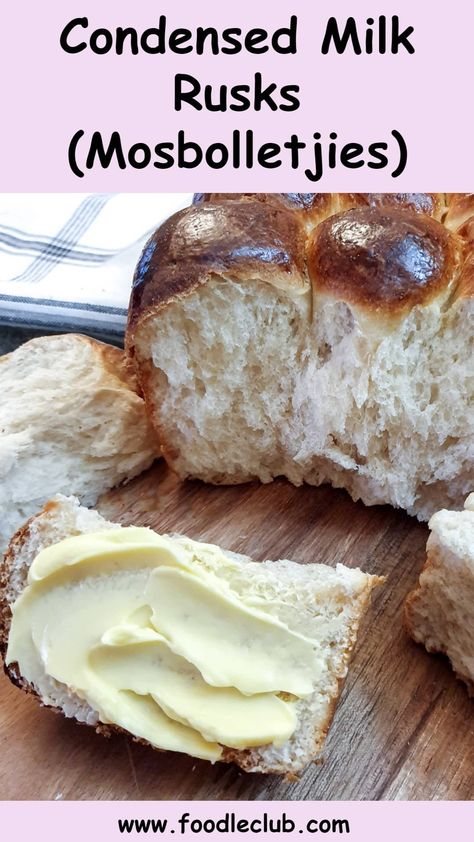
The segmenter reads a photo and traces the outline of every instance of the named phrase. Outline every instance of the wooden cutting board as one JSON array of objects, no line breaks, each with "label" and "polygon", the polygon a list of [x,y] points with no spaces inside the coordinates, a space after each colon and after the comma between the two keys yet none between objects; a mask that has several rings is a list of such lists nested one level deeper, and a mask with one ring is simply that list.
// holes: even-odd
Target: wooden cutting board
[{"label": "wooden cutting board", "polygon": [[343,563],[388,576],[385,586],[377,590],[361,634],[343,694],[326,745],[324,763],[310,766],[297,783],[276,777],[245,774],[233,766],[212,765],[175,754],[161,754],[119,736],[106,739],[41,707],[1,677],[1,799],[86,799],[139,800],[186,799],[247,800],[470,799],[474,793],[474,708],[463,685],[455,679],[445,658],[430,655],[410,641],[402,627],[402,605],[424,562],[427,527],[388,507],[368,507],[353,503],[345,492],[328,488],[294,487],[282,480],[266,486],[210,487],[197,482],[180,484],[162,463],[125,488],[109,493],[99,508],[110,519],[149,526],[161,531],[177,531],[261,559],[292,558],[301,562]]}]

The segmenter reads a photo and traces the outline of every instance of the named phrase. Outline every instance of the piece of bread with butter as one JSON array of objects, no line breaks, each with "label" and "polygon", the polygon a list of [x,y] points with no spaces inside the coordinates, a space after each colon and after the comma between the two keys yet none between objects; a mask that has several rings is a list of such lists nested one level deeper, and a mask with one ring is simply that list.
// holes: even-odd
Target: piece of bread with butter
[{"label": "piece of bread with butter", "polygon": [[265,483],[282,474],[295,484],[329,482],[369,505],[389,503],[425,520],[442,507],[460,507],[474,482],[474,194],[207,194],[163,224],[146,245],[136,270],[127,331],[127,348],[136,365],[143,392],[167,459],[179,475],[216,483],[238,483],[257,478]]},{"label": "piece of bread with butter", "polygon": [[407,598],[405,606],[406,627],[416,642],[424,644],[428,652],[439,652],[447,655],[457,676],[466,683],[470,694],[474,693],[474,493],[467,498],[463,511],[441,510],[430,519],[429,526],[431,531],[427,544],[427,559],[419,578],[419,583]]},{"label": "piece of bread with butter", "polygon": [[81,506],[76,498],[57,497],[15,535],[3,562],[1,589],[1,643],[6,672],[15,684],[38,697],[41,702],[106,734],[118,729],[158,749],[178,751],[209,760],[234,762],[247,771],[297,774],[320,755],[348,667],[360,624],[374,588],[382,579],[342,565],[298,564],[289,560],[260,562],[179,536],[161,536],[147,528],[122,527]]},{"label": "piece of bread with butter", "polygon": [[94,505],[102,493],[142,472],[159,454],[158,441],[147,416],[134,373],[122,350],[81,335],[65,334],[33,339],[9,354],[0,357],[0,534],[0,557],[14,532],[49,499],[56,493],[75,494],[86,505]]}]

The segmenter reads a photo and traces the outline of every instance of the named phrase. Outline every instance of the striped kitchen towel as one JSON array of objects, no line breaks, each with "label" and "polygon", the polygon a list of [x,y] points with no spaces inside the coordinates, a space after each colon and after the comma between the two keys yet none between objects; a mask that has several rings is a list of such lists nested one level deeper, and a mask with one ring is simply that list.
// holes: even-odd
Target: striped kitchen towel
[{"label": "striped kitchen towel", "polygon": [[58,330],[82,330],[116,336],[123,334],[134,268],[144,244],[154,229],[170,215],[191,202],[193,194],[113,194],[107,193],[85,194],[18,194],[0,194],[0,324]]}]

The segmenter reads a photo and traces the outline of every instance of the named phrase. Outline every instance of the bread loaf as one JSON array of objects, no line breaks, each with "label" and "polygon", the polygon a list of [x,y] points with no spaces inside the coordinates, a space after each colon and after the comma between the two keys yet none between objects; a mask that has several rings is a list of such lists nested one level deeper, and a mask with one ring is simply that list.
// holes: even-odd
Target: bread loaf
[{"label": "bread loaf", "polygon": [[159,450],[156,436],[146,416],[144,401],[139,393],[135,375],[120,349],[79,335],[68,334],[33,339],[11,353],[0,357],[0,389],[2,396],[0,407],[0,555],[19,526],[57,492],[72,492],[86,505],[94,505],[101,493],[138,474],[152,463]]},{"label": "bread loaf", "polygon": [[428,652],[439,652],[448,656],[455,672],[466,684],[471,695],[474,691],[474,493],[467,498],[463,511],[442,510],[431,517],[429,524],[431,532],[427,545],[427,560],[421,573],[418,585],[407,598],[405,608],[406,625],[410,634],[416,642],[424,644]]},{"label": "bread loaf", "polygon": [[[235,762],[247,771],[296,774],[320,755],[348,667],[362,617],[368,605],[372,588],[382,581],[379,577],[368,575],[357,569],[351,569],[339,564],[334,569],[321,564],[302,565],[287,560],[257,563],[246,557],[224,552],[234,563],[230,574],[226,567],[216,569],[229,589],[236,594],[244,592],[260,607],[277,602],[290,629],[315,641],[318,645],[319,671],[314,690],[310,695],[297,701],[297,729],[286,742],[278,746],[272,744],[245,750],[225,749],[222,760]],[[119,526],[103,519],[97,512],[81,507],[77,499],[58,496],[18,531],[12,540],[1,570],[0,595],[0,648],[5,659],[12,617],[12,607],[26,586],[29,568],[40,551],[71,536],[98,532]],[[35,695],[41,703],[67,716],[92,726],[99,732],[107,735],[118,728],[100,721],[98,714],[74,689],[54,680],[46,673],[33,685],[21,673],[17,664],[9,663],[5,670],[13,682],[27,692]],[[89,579],[80,587],[94,588],[94,569],[89,567]],[[117,575],[121,565],[118,559],[113,569],[113,575]],[[187,540],[176,536],[171,539],[177,543]],[[208,654],[207,650],[201,654],[205,660]]]},{"label": "bread loaf", "polygon": [[211,483],[267,482],[282,474],[295,484],[331,483],[370,505],[390,502],[423,520],[442,507],[459,507],[474,483],[474,194],[199,194],[195,205],[173,216],[150,239],[136,268],[126,341],[167,460],[180,477],[195,477]]}]

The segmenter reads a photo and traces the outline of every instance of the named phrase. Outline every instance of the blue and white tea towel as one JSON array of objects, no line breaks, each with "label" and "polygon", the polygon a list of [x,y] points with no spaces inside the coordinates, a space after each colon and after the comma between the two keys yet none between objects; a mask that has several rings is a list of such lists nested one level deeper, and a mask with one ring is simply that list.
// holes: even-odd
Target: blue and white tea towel
[{"label": "blue and white tea towel", "polygon": [[64,194],[17,194],[0,194],[0,324],[59,330],[82,330],[119,336],[123,333],[134,268],[146,240],[157,226],[173,213],[191,203],[192,194],[183,193],[139,194],[82,193]]}]

